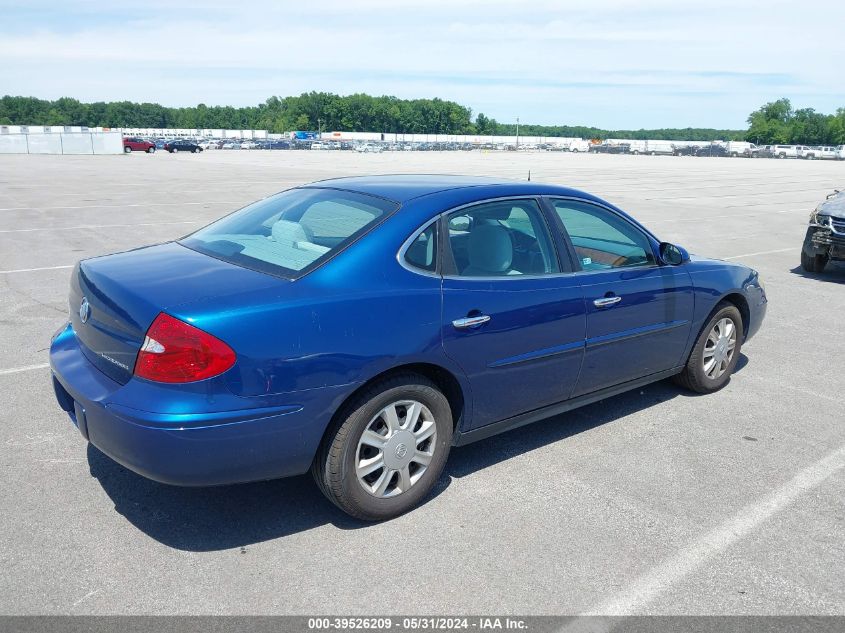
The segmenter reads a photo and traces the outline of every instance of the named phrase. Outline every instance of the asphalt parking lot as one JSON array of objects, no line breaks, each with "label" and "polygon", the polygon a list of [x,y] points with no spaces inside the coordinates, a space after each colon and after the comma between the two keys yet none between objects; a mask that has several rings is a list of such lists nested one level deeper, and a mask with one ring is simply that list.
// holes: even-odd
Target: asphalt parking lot
[{"label": "asphalt parking lot", "polygon": [[[798,265],[808,212],[833,189],[845,186],[845,164],[828,162],[557,154],[488,153],[208,152],[198,155],[0,156],[0,514],[0,614],[511,614],[644,613],[677,614],[845,614],[845,413],[841,404],[845,353],[845,266],[831,266],[823,276],[805,276]],[[744,348],[738,371],[727,387],[714,395],[694,396],[664,382],[454,451],[433,497],[421,508],[390,522],[370,526],[350,519],[325,501],[309,477],[213,489],[178,489],[144,480],[87,446],[54,399],[46,365],[50,335],[66,320],[69,270],[77,259],[177,238],[245,203],[296,184],[336,176],[388,172],[464,173],[533,179],[586,189],[625,208],[662,237],[702,254],[741,261],[759,270],[771,301],[762,332]]]}]

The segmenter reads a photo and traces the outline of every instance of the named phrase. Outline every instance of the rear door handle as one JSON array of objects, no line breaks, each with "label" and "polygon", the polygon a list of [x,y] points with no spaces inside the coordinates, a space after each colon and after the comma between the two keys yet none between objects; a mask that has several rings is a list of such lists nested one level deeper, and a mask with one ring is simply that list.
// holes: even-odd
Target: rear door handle
[{"label": "rear door handle", "polygon": [[612,296],[610,297],[604,297],[593,301],[594,305],[599,308],[609,307],[618,303],[623,299],[619,296]]},{"label": "rear door handle", "polygon": [[457,319],[452,321],[452,325],[457,329],[465,329],[479,326],[491,320],[491,317],[487,315],[479,315],[477,316],[468,317]]}]

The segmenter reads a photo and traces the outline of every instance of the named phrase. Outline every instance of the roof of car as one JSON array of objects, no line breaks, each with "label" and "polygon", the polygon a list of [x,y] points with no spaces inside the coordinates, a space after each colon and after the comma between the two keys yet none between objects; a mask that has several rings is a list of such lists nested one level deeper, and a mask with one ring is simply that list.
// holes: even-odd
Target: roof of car
[{"label": "roof of car", "polygon": [[418,174],[386,175],[361,176],[324,180],[304,185],[307,187],[334,188],[358,192],[383,197],[402,203],[415,198],[435,193],[475,187],[486,188],[503,188],[502,195],[519,194],[554,194],[565,195],[569,194],[584,195],[584,193],[562,187],[534,182],[476,176]]}]

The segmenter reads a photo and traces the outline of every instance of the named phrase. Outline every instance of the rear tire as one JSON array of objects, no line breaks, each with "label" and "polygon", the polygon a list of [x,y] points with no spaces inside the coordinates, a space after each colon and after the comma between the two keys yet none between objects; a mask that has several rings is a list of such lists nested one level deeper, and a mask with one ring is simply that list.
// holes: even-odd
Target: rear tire
[{"label": "rear tire", "polygon": [[426,498],[441,474],[451,447],[453,424],[449,402],[440,390],[428,379],[416,374],[402,374],[374,384],[346,405],[326,435],[312,465],[312,475],[324,495],[342,510],[354,517],[368,521],[386,520],[400,515],[414,508]]},{"label": "rear tire", "polygon": [[727,302],[723,302],[716,306],[715,312],[707,322],[698,337],[683,371],[674,378],[676,383],[692,391],[703,394],[715,392],[727,384],[736,366],[741,352],[743,329],[742,317],[736,306]]},{"label": "rear tire", "polygon": [[801,266],[804,271],[810,273],[819,273],[823,272],[828,262],[828,258],[824,255],[808,255],[802,248],[801,255]]},{"label": "rear tire", "polygon": [[124,153],[131,153],[132,151],[131,147],[126,146],[125,148],[124,146]]},{"label": "rear tire", "polygon": [[178,153],[178,148],[173,148],[169,151],[172,153]]}]

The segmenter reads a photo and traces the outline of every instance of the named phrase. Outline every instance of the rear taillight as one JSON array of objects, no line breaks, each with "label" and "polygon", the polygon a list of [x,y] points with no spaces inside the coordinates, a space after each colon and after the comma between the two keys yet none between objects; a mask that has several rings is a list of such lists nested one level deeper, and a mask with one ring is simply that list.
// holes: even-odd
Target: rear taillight
[{"label": "rear taillight", "polygon": [[134,370],[136,376],[153,381],[169,383],[182,383],[198,381],[219,375],[231,368],[236,359],[235,352],[225,343],[200,329],[161,312],[149,327],[142,347],[137,357]]}]

